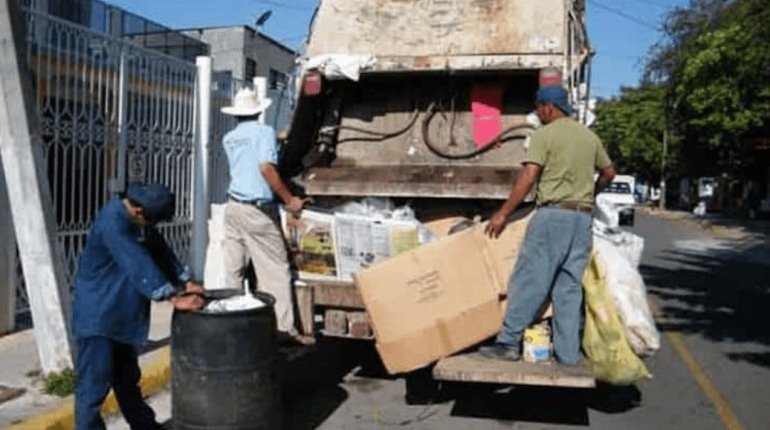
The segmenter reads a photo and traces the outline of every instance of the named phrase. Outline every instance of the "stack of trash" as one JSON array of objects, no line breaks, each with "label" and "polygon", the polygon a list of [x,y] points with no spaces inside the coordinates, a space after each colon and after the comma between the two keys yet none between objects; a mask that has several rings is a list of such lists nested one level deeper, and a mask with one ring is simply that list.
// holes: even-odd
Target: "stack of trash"
[{"label": "stack of trash", "polygon": [[585,306],[586,319],[584,328],[583,349],[595,377],[599,380],[620,385],[627,385],[652,376],[639,357],[650,357],[660,348],[660,336],[655,324],[647,299],[644,282],[638,270],[644,243],[642,238],[629,232],[609,227],[601,221],[594,220],[594,251],[584,276]]},{"label": "stack of trash", "polygon": [[409,206],[396,207],[390,199],[380,198],[366,198],[359,201],[349,201],[326,207],[315,206],[305,209],[299,219],[288,217],[285,211],[281,210],[281,225],[288,242],[294,253],[294,262],[298,269],[300,279],[314,279],[351,281],[354,274],[389,258],[418,247],[435,239],[433,233],[416,219],[414,212]]}]

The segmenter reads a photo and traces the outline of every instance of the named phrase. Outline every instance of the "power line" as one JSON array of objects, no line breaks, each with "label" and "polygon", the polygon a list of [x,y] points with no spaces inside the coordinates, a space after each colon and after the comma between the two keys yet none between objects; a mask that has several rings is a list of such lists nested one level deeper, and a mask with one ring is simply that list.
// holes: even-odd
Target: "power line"
[{"label": "power line", "polygon": [[258,4],[280,8],[297,11],[310,11],[314,9],[313,7],[297,6],[287,5],[276,1],[270,0],[251,0]]},{"label": "power line", "polygon": [[588,2],[604,10],[617,15],[623,18],[645,27],[654,30],[658,32],[659,28],[653,24],[640,19],[632,15],[626,13],[622,11],[606,5],[595,0],[588,0]]},{"label": "power line", "polygon": [[675,6],[669,5],[664,4],[657,1],[649,0],[631,0],[634,1],[640,1],[644,3],[662,8],[668,10]]}]

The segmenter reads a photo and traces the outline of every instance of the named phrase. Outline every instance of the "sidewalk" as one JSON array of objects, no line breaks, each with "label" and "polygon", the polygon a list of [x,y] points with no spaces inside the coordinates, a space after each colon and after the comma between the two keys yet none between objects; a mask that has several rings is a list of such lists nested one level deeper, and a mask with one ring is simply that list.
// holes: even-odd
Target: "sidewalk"
[{"label": "sidewalk", "polygon": [[[65,398],[42,394],[43,383],[33,330],[27,330],[0,338],[0,385],[13,389],[20,388],[24,390],[23,394],[16,398],[0,403],[0,428],[12,428],[41,430],[51,428],[61,421],[57,429],[69,429],[72,424],[72,396]],[[155,392],[163,388],[168,381],[169,367],[169,351],[167,346],[170,333],[170,324],[173,308],[169,303],[153,303],[151,317],[151,327],[147,351],[140,356],[140,364],[143,370],[143,387]]]},{"label": "sidewalk", "polygon": [[639,206],[637,209],[645,213],[665,219],[685,222],[699,227],[704,230],[717,239],[732,241],[746,244],[751,243],[759,243],[770,244],[770,219],[753,219],[729,218],[720,214],[710,214],[700,217],[696,216],[690,212],[678,210],[661,210],[656,208],[644,207]]}]

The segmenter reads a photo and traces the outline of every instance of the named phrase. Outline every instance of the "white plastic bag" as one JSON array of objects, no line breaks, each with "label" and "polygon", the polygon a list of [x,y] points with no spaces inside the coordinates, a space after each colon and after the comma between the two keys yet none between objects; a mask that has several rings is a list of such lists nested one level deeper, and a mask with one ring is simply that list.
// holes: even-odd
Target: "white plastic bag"
[{"label": "white plastic bag", "polygon": [[618,251],[631,262],[634,269],[638,268],[640,263],[644,246],[644,239],[639,236],[624,230],[617,228],[613,228],[597,219],[594,219],[593,228],[595,238],[599,237],[614,244]]},{"label": "white plastic bag", "polygon": [[243,310],[247,310],[264,307],[265,303],[249,293],[218,300],[214,300],[207,304],[204,309],[206,312],[217,313],[231,312]]},{"label": "white plastic bag", "polygon": [[[225,236],[225,226],[224,222],[225,204],[212,204],[210,218],[208,222],[208,230],[209,242],[207,247],[204,271],[204,284],[207,289],[224,289],[228,287],[226,280],[226,272],[223,247]],[[229,288],[234,288],[237,286],[231,286]]]},{"label": "white plastic bag", "polygon": [[373,66],[377,63],[376,58],[370,55],[332,54],[325,54],[312,57],[306,60],[305,70],[316,69],[323,73],[327,79],[334,80],[348,79],[354,81],[358,81],[360,77],[360,72]]},{"label": "white plastic bag", "polygon": [[606,270],[606,284],[615,304],[629,342],[635,353],[641,356],[652,356],[660,347],[660,337],[648,304],[644,282],[637,268],[643,246],[643,239],[629,232],[608,230],[598,231],[595,227],[594,242],[594,249],[596,253]]}]

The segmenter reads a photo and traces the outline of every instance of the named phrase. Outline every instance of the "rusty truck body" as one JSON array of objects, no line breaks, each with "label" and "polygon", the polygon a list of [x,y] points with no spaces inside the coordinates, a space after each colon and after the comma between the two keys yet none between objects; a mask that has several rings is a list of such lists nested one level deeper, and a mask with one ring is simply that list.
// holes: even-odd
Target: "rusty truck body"
[{"label": "rusty truck body", "polygon": [[[533,110],[534,96],[544,71],[557,71],[568,90],[582,119],[586,113],[591,52],[586,32],[583,0],[366,0],[322,0],[317,10],[303,57],[296,109],[293,117],[283,165],[285,173],[298,176],[308,195],[408,197],[412,198],[505,199],[524,153],[523,143],[529,131],[525,116]],[[470,91],[477,86],[496,87],[502,91],[502,135],[491,145],[478,149],[472,139]],[[313,76],[312,59],[327,56],[361,61],[358,81]],[[309,79],[322,79],[317,94],[306,92]]]},{"label": "rusty truck body", "polygon": [[[525,143],[534,127],[527,118],[534,110],[535,93],[541,84],[559,84],[567,88],[579,120],[585,121],[588,106],[591,50],[585,26],[585,0],[320,0],[297,72],[295,109],[285,144],[280,170],[303,187],[305,193],[315,199],[381,197],[408,201],[419,219],[428,220],[446,216],[486,217],[507,197],[525,155]],[[312,330],[313,305],[354,309],[363,307],[352,285],[319,282],[308,286],[298,296],[306,330]],[[499,132],[485,143],[474,139],[472,102],[479,87],[499,96]]]}]

